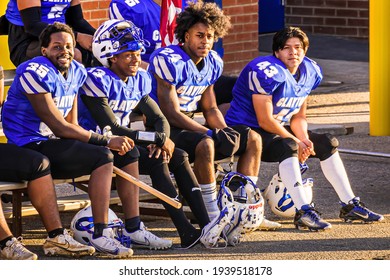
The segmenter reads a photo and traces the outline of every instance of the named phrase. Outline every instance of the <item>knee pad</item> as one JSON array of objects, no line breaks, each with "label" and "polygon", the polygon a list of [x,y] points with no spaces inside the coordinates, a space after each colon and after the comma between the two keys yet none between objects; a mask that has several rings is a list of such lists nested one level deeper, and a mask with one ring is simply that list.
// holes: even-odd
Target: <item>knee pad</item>
[{"label": "knee pad", "polygon": [[112,153],[108,148],[97,146],[97,147],[94,154],[91,153],[91,155],[95,160],[95,165],[93,169],[94,170],[101,166],[102,166],[108,163],[112,163],[114,161],[114,157]]},{"label": "knee pad", "polygon": [[275,144],[273,153],[274,152],[279,155],[279,162],[281,162],[286,159],[292,157],[297,157],[298,155],[298,144],[291,138],[282,138]]},{"label": "knee pad", "polygon": [[339,146],[339,142],[336,137],[328,133],[324,134],[320,134],[318,135],[318,139],[314,142],[314,146],[316,154],[316,158],[317,156],[321,161],[326,159],[328,158],[337,151],[337,147]]}]

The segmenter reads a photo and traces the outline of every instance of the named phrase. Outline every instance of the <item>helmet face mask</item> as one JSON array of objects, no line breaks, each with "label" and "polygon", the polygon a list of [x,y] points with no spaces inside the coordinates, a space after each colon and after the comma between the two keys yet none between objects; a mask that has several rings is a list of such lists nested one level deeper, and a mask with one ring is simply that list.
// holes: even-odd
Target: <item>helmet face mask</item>
[{"label": "helmet face mask", "polygon": [[230,203],[233,203],[233,207],[235,211],[240,210],[238,211],[246,214],[242,216],[243,222],[243,228],[245,232],[255,231],[260,225],[264,218],[264,200],[258,187],[246,176],[237,172],[229,172],[224,177],[220,185],[220,189],[218,195],[218,205],[220,209]]},{"label": "helmet face mask", "polygon": [[110,67],[109,58],[111,58],[115,55],[128,51],[137,51],[141,50],[141,54],[145,53],[146,50],[144,46],[151,45],[148,41],[143,39],[143,34],[142,30],[134,25],[131,21],[121,20],[108,20],[101,25],[96,31],[93,38],[92,47],[93,54],[103,66]]}]

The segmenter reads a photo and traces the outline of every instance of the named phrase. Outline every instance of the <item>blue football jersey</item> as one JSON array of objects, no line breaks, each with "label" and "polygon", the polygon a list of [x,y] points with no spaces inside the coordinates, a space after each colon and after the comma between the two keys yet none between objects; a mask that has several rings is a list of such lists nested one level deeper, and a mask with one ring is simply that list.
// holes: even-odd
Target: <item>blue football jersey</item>
[{"label": "blue football jersey", "polygon": [[[70,6],[72,0],[41,0],[41,11],[42,15],[41,19],[43,23],[44,22],[51,24],[57,21],[65,24],[65,12]],[[6,11],[6,17],[11,23],[15,25],[24,26],[20,13],[17,6],[17,0],[9,0]]]},{"label": "blue football jersey", "polygon": [[109,7],[109,15],[110,19],[128,20],[132,22],[143,31],[144,37],[150,44],[150,46],[145,46],[146,50],[146,53],[142,55],[142,60],[148,62],[151,54],[154,50],[161,47],[160,24],[160,17],[161,9],[159,5],[152,0],[112,0]]},{"label": "blue football jersey", "polygon": [[72,108],[74,100],[80,87],[84,82],[87,77],[85,67],[75,61],[72,62],[68,72],[67,79],[62,76],[48,58],[40,56],[23,63],[16,69],[16,75],[12,84],[8,92],[7,98],[3,107],[2,119],[4,132],[9,142],[21,146],[25,145],[31,142],[43,141],[54,136],[51,130],[41,120],[35,112],[26,94],[37,94],[44,93],[51,94],[56,106],[64,118],[68,115]]},{"label": "blue football jersey", "polygon": [[198,103],[207,87],[215,83],[216,81],[221,75],[223,71],[223,62],[219,55],[214,51],[211,50],[207,56],[203,59],[204,65],[200,72],[195,64],[184,50],[179,45],[173,45],[155,50],[150,59],[149,71],[150,71],[152,79],[152,90],[150,96],[158,102],[157,93],[157,82],[153,74],[175,86],[180,105],[180,110],[184,112],[193,112],[197,110]]},{"label": "blue football jersey", "polygon": [[[80,96],[85,95],[92,97],[107,97],[109,105],[116,117],[117,123],[122,126],[128,126],[130,119],[130,114],[132,111],[138,104],[142,97],[150,93],[151,87],[151,81],[149,73],[143,69],[140,68],[135,76],[129,76],[127,82],[122,81],[116,74],[106,67],[88,68],[88,77],[85,83],[79,91]],[[103,128],[99,128],[81,99],[79,101],[79,123],[83,128],[100,133]]]},{"label": "blue football jersey", "polygon": [[302,105],[311,91],[317,87],[321,81],[323,76],[321,69],[314,61],[306,57],[299,66],[300,76],[298,82],[281,61],[277,58],[273,56],[267,56],[265,57],[258,57],[247,64],[240,74],[238,79],[233,89],[233,99],[230,107],[225,117],[227,124],[230,125],[244,124],[250,127],[259,127],[252,101],[252,95],[257,94],[272,95],[273,111],[273,117],[283,124],[289,121],[294,114],[298,113]]}]

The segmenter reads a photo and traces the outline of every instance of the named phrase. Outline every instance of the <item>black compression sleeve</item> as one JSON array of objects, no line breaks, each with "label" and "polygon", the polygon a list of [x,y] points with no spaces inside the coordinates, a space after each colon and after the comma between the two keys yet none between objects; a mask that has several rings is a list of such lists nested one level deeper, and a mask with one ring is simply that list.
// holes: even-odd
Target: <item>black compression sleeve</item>
[{"label": "black compression sleeve", "polygon": [[112,131],[113,135],[127,136],[135,141],[137,131],[132,130],[123,126],[120,126],[116,120],[116,118],[112,110],[109,106],[107,98],[92,97],[84,95],[81,95],[81,99],[88,109],[93,118],[102,130],[106,126],[110,126]]},{"label": "black compression sleeve", "polygon": [[113,112],[108,103],[108,99],[106,98],[90,97],[82,94],[81,98],[91,114],[93,118],[102,130],[106,126],[110,126],[113,134],[114,135],[126,136],[130,138],[138,144],[147,143],[154,143],[160,147],[165,143],[166,137],[164,133],[156,132],[155,141],[143,141],[137,139],[138,131],[133,130],[129,128],[119,125]]},{"label": "black compression sleeve", "polygon": [[67,10],[65,14],[65,19],[66,23],[72,27],[74,31],[87,34],[93,35],[96,29],[92,27],[89,22],[84,19],[82,9],[80,4],[74,6],[70,6]]},{"label": "black compression sleeve", "polygon": [[24,29],[27,33],[32,35],[38,38],[40,34],[43,30],[48,24],[44,22],[41,21],[41,7],[32,7],[30,8],[24,9],[20,11],[20,14],[24,25]]},{"label": "black compression sleeve", "polygon": [[140,100],[140,101],[135,109],[139,110],[140,111],[146,116],[146,120],[145,127],[149,130],[165,133],[166,137],[170,137],[170,125],[155,101],[147,95]]}]

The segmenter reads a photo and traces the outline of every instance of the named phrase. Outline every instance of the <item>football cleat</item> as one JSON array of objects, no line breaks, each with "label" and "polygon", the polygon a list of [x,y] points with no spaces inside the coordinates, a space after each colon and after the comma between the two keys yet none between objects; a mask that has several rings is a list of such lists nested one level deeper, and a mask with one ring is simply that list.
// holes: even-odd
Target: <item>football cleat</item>
[{"label": "football cleat", "polygon": [[277,222],[271,221],[265,218],[263,218],[263,220],[259,227],[258,226],[258,230],[265,231],[271,231],[276,230],[282,227],[282,225],[281,224]]},{"label": "football cleat", "polygon": [[219,216],[215,217],[212,221],[203,228],[201,233],[200,242],[207,248],[214,248],[218,247],[220,242],[224,243],[226,248],[227,242],[221,236],[222,232],[226,226],[231,220],[234,214],[233,204],[229,204],[224,207],[220,212]]},{"label": "football cleat", "polygon": [[129,257],[133,255],[133,250],[130,248],[123,246],[119,241],[115,239],[114,233],[112,228],[106,228],[103,230],[103,234],[102,236],[97,238],[93,238],[93,235],[90,239],[90,244],[99,252],[115,258],[125,258]]},{"label": "football cleat", "polygon": [[123,234],[124,236],[128,236],[130,238],[132,247],[134,248],[155,249],[153,250],[167,249],[171,247],[172,245],[172,241],[170,240],[160,238],[155,235],[149,231],[148,231],[143,222],[141,222],[140,227],[140,229],[139,229],[134,232],[130,233],[124,228],[123,229]]},{"label": "football cleat", "polygon": [[[275,214],[281,217],[288,218],[293,218],[296,212],[296,208],[292,199],[290,195],[280,177],[278,173],[272,177],[269,184],[266,188],[261,191],[271,210]],[[313,195],[312,187],[313,187],[313,178],[302,178],[302,184],[304,192],[308,201],[311,203]],[[302,175],[308,170],[307,164],[300,164],[300,169]]]},{"label": "football cleat", "polygon": [[63,234],[61,234],[53,238],[47,237],[43,245],[44,255],[69,256],[76,256],[80,257],[81,256],[92,255],[95,251],[94,247],[82,244],[78,242],[69,234],[67,230],[64,230]]},{"label": "football cleat", "polygon": [[1,259],[12,260],[37,260],[38,256],[27,249],[22,242],[22,238],[20,237],[18,238],[12,237],[12,239],[6,242],[6,244],[4,248],[0,250],[0,257]]},{"label": "football cleat", "polygon": [[331,224],[327,222],[320,217],[320,213],[311,205],[306,205],[302,206],[301,210],[297,211],[294,218],[294,223],[297,229],[301,230],[305,229],[309,229],[311,231],[326,230],[331,228]]},{"label": "football cleat", "polygon": [[366,223],[375,222],[379,222],[384,220],[384,216],[374,212],[365,207],[364,203],[361,202],[359,197],[355,197],[347,204],[340,202],[342,206],[339,217],[345,221],[346,222],[361,221]]}]

